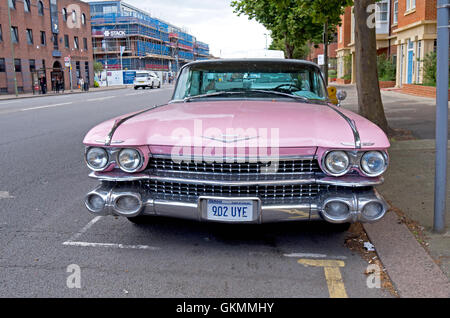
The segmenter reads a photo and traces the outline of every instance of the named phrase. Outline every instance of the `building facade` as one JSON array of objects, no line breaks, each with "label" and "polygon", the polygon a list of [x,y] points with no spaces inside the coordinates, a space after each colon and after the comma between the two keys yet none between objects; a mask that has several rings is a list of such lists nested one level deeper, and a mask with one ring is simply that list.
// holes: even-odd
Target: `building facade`
[{"label": "building facade", "polygon": [[[434,51],[436,46],[437,32],[436,26],[437,6],[437,0],[382,0],[376,3],[375,24],[376,28],[377,50],[378,55],[384,55],[393,62],[396,67],[396,86],[400,87],[404,84],[423,84],[423,59],[429,53]],[[350,82],[355,83],[356,79],[355,70],[354,16],[352,8],[346,8],[345,13],[342,17],[342,24],[338,29],[338,77],[340,82]]]},{"label": "building facade", "polygon": [[[79,78],[83,78],[85,82],[93,84],[93,68],[92,45],[89,4],[76,0],[6,0],[0,2],[0,93],[15,93],[15,81],[19,93],[33,92],[38,87],[40,81],[45,82],[47,90],[58,87],[68,90],[71,86],[76,87]],[[8,10],[11,18],[11,26],[9,23]]]},{"label": "building facade", "polygon": [[97,1],[89,2],[92,21],[92,32],[94,55],[95,60],[102,63],[105,69],[112,70],[126,69],[131,70],[147,70],[173,72],[177,72],[180,67],[187,62],[209,58],[209,44],[197,41],[195,37],[191,35],[184,30],[160,19],[153,17],[149,13],[134,7],[120,0],[115,1]]}]

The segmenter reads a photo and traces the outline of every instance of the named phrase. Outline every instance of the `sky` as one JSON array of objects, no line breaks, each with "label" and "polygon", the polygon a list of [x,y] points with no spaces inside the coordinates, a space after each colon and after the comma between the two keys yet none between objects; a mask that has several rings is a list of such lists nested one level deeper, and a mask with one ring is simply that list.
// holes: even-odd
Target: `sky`
[{"label": "sky", "polygon": [[[265,34],[270,34],[263,26],[254,20],[249,21],[247,16],[238,17],[233,11],[230,0],[125,0],[124,2],[146,11],[150,12],[152,16],[162,19],[178,27],[184,27],[199,41],[205,42],[209,44],[211,53],[217,57],[236,57],[249,51],[260,50],[264,50],[266,46],[266,38]],[[270,36],[267,36],[268,45],[270,45]]]}]

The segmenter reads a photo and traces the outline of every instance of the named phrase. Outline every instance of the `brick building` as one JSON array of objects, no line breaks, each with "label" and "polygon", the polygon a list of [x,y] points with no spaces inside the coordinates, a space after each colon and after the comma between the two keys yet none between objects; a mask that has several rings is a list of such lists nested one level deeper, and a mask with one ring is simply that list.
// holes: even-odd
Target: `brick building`
[{"label": "brick building", "polygon": [[[396,66],[396,86],[400,87],[405,84],[423,83],[423,59],[429,53],[434,51],[436,46],[437,31],[436,27],[437,5],[437,0],[382,0],[376,3],[376,27],[377,49],[378,56],[382,54],[391,59]],[[350,78],[353,84],[356,79],[355,73],[354,42],[354,16],[351,8],[346,8],[345,13],[342,17],[342,24],[338,29],[338,77],[340,82]]]},{"label": "brick building", "polygon": [[[70,57],[72,69],[72,85],[76,88],[78,79],[82,78],[93,86],[93,65],[92,42],[89,4],[76,0],[9,0],[0,2],[0,93],[14,93],[14,74],[15,72],[19,92],[32,92],[39,79],[44,78],[49,91],[59,82],[66,90],[70,88],[70,68],[65,66],[65,58]],[[9,24],[8,10],[10,10],[11,28]]]}]

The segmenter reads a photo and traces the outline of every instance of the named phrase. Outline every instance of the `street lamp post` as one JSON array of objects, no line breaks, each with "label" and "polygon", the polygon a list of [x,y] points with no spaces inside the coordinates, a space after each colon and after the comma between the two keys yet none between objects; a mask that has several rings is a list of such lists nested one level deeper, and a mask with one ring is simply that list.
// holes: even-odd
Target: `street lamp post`
[{"label": "street lamp post", "polygon": [[449,0],[438,0],[437,31],[437,93],[436,126],[436,167],[435,186],[434,219],[434,232],[439,233],[445,233],[445,228],[446,200],[447,196],[447,166],[448,132],[448,98],[449,76],[449,15],[450,5]]}]

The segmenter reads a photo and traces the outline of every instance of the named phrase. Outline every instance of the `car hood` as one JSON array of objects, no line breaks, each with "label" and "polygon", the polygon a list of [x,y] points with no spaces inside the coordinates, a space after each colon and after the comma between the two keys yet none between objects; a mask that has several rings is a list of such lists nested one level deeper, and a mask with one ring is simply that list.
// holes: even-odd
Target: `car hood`
[{"label": "car hood", "polygon": [[[118,127],[112,138],[112,147],[116,144],[125,147],[149,145],[150,146],[187,146],[204,145],[210,143],[222,143],[224,147],[235,147],[248,136],[252,136],[252,140],[264,140],[267,135],[269,144],[272,139],[276,139],[279,148],[315,147],[349,149],[355,149],[355,136],[349,124],[336,110],[338,110],[354,121],[364,148],[379,149],[385,149],[390,146],[387,137],[381,129],[366,119],[349,111],[329,105],[292,102],[268,101],[207,101],[184,103],[171,103],[137,115],[127,120]],[[103,143],[110,132],[116,121],[131,115],[129,114],[105,122],[92,129],[87,135],[84,141],[85,145],[98,145]]]}]

